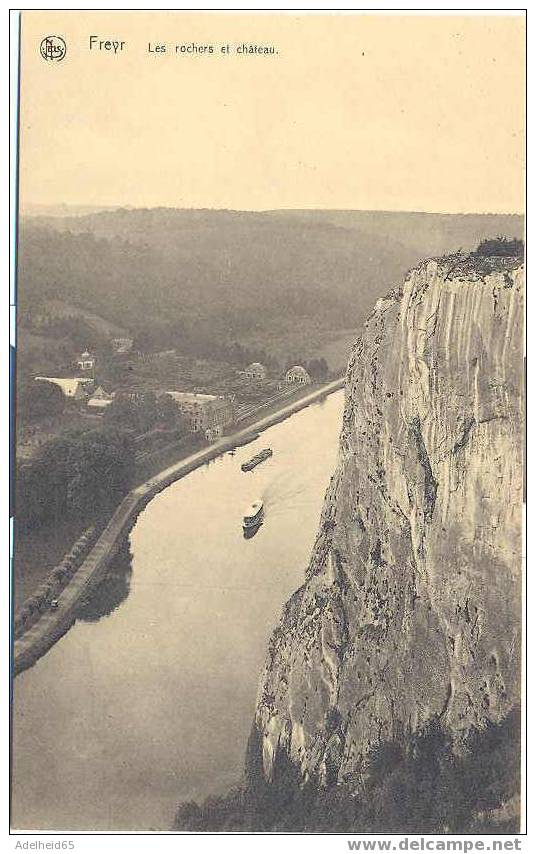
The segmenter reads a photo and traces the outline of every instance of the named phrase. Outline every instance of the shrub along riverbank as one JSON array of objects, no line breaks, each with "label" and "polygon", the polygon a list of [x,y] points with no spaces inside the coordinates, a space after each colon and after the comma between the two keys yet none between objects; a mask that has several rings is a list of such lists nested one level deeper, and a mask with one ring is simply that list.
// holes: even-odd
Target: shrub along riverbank
[{"label": "shrub along riverbank", "polygon": [[52,603],[64,588],[81,564],[96,540],[98,532],[96,526],[91,526],[85,530],[59,564],[52,569],[29,598],[25,599],[23,607],[16,614],[13,625],[14,639],[18,638],[36,622],[44,611],[50,608]]},{"label": "shrub along riverbank", "polygon": [[91,588],[102,581],[109,562],[118,549],[121,541],[127,535],[135,518],[152,497],[171,483],[217,456],[257,437],[258,432],[269,427],[299,410],[341,388],[344,380],[338,379],[303,395],[272,414],[268,414],[251,425],[193,454],[181,458],[172,465],[130,490],[118,504],[111,518],[101,526],[102,531],[97,541],[62,592],[58,609],[45,611],[35,627],[17,639],[14,648],[14,668],[16,674],[34,663],[67,629],[77,614],[77,609]]},{"label": "shrub along riverbank", "polygon": [[15,483],[14,580],[13,586],[15,611],[19,611],[27,599],[40,594],[41,585],[46,585],[51,575],[71,548],[87,531],[88,526],[101,530],[121,500],[131,488],[145,481],[162,469],[199,448],[202,443],[189,434],[140,455],[139,446],[132,432],[122,428],[106,426],[96,429],[68,433],[47,443],[32,460],[18,464]]},{"label": "shrub along riverbank", "polygon": [[[43,592],[56,573],[54,588],[58,586],[59,574],[65,574],[63,559],[77,549],[90,528],[100,529],[131,486],[135,470],[135,449],[131,433],[121,428],[105,426],[97,429],[73,431],[47,442],[31,461],[23,461],[18,464],[15,477],[14,514],[13,598],[15,610],[20,612],[24,603],[37,610],[35,598],[41,603]],[[24,620],[25,626],[32,620],[26,610]]]},{"label": "shrub along riverbank", "polygon": [[15,490],[15,504],[17,524],[20,531],[29,531],[44,525],[55,525],[67,518],[93,518],[98,508],[102,512],[114,507],[131,486],[131,478],[135,461],[133,440],[130,432],[113,426],[76,433],[71,433],[47,442],[31,462],[21,464],[17,470]]},{"label": "shrub along riverbank", "polygon": [[[31,461],[20,463],[17,469],[15,492],[14,594],[15,608],[20,609],[25,599],[35,591],[90,524],[102,529],[126,493],[205,446],[204,438],[178,432],[176,440],[162,446],[149,442],[141,448],[133,432],[120,426],[105,424],[102,428],[68,433],[47,443]],[[342,379],[317,387],[307,386],[257,409],[241,424],[242,432],[259,421],[283,413],[282,418],[301,406],[301,399],[330,392],[342,386]],[[251,441],[254,433],[247,433],[247,441]],[[237,439],[238,445],[246,439]]]}]

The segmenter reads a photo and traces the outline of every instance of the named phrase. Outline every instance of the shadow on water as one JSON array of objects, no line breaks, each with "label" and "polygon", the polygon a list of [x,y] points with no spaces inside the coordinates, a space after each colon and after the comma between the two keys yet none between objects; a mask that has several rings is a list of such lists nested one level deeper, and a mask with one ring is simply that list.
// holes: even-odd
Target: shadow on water
[{"label": "shadow on water", "polygon": [[109,615],[123,603],[129,595],[132,572],[132,556],[128,537],[122,543],[117,553],[111,562],[104,578],[98,586],[86,599],[81,602],[77,612],[77,619],[87,622],[96,622],[102,618]]}]

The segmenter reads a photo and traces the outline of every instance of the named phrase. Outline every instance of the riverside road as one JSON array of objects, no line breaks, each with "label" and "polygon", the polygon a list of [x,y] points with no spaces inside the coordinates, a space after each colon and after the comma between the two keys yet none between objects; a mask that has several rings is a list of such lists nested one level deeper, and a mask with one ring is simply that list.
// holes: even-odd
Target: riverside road
[{"label": "riverside road", "polygon": [[171,466],[128,493],[116,510],[94,546],[66,587],[58,597],[57,609],[45,612],[36,623],[13,644],[13,671],[15,675],[30,666],[49,649],[68,629],[74,621],[78,604],[103,577],[108,563],[138,514],[151,498],[171,483],[223,453],[245,443],[262,431],[342,387],[345,381],[340,378],[313,391],[230,436],[226,436]]}]

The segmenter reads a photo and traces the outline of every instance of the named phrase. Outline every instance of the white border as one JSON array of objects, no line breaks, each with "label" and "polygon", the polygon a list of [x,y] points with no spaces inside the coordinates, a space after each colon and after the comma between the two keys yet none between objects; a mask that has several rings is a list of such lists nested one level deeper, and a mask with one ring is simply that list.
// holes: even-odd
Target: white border
[{"label": "white border", "polygon": [[[69,850],[68,841],[74,841],[74,852],[92,852],[96,844],[103,851],[145,852],[148,846],[169,850],[205,851],[217,845],[224,852],[247,851],[272,852],[275,845],[284,852],[307,850],[308,854],[328,849],[348,851],[347,839],[365,839],[356,834],[326,835],[184,835],[138,834],[21,834],[7,835],[8,820],[7,747],[5,737],[2,743],[3,772],[2,777],[0,832],[9,850],[30,850],[30,843],[38,843],[32,850],[47,850],[40,845],[54,842],[56,850]],[[508,10],[499,5],[482,4],[471,8],[440,8],[433,10],[418,2],[410,11],[400,4],[392,5],[388,11],[374,6],[362,10],[348,5],[339,7],[335,12],[369,14],[403,12],[410,15],[425,12],[432,14],[525,14],[518,6]],[[16,138],[16,99],[18,64],[18,13],[11,11],[10,16],[12,47],[10,54],[11,81],[9,85],[12,98],[10,117],[7,109],[2,113],[6,126],[2,138],[5,149],[4,163],[8,163],[7,140]],[[229,12],[248,11],[316,14],[328,11],[318,4],[313,8],[282,7],[276,4],[258,10],[239,2],[230,10],[217,6],[207,9],[193,3],[184,8],[208,13],[215,11]],[[462,836],[423,837],[415,835],[407,838],[419,844],[418,850],[434,850],[427,844],[436,841],[458,840],[467,846],[483,840],[486,847],[493,837]],[[4,232],[8,241],[7,263],[13,270],[14,254],[13,232],[9,230],[14,221],[15,201],[12,192],[9,204],[2,207]],[[528,808],[530,835],[526,837],[500,837],[503,841],[521,839],[521,846],[517,850],[530,851],[536,838],[536,811],[532,808],[536,800],[529,788]],[[534,680],[534,623],[530,613],[527,627],[529,655],[529,679],[528,696],[529,708],[533,708]],[[3,376],[8,377],[7,342],[7,318],[1,328],[6,339],[1,348]],[[94,11],[145,9],[142,5],[117,3]],[[536,761],[534,741],[528,730],[529,778]],[[2,704],[1,721],[3,734],[8,733],[8,702]],[[7,695],[8,675],[7,656],[3,655],[1,677]],[[88,9],[87,6],[59,2],[53,8],[71,10]],[[3,525],[0,544],[6,556],[9,537],[6,524]],[[8,444],[7,417],[10,401],[5,390],[6,417],[2,421],[5,432],[5,448]],[[15,188],[16,162],[12,155],[10,164],[11,190]],[[399,849],[401,837],[386,836],[365,837],[384,841],[391,840]],[[8,516],[7,483],[2,495],[4,521]],[[529,483],[532,469],[531,444],[529,440],[527,469]],[[528,49],[529,85],[532,78],[532,52]],[[528,393],[529,429],[532,415],[532,396]],[[4,174],[4,196],[6,200],[9,175]],[[530,547],[532,527],[529,513],[527,524]],[[529,297],[527,324],[530,320],[533,298]],[[38,3],[30,8],[47,10],[50,6]],[[529,113],[528,120],[529,140],[532,117]],[[7,644],[7,625],[2,635]],[[1,91],[8,92],[7,79]],[[10,287],[14,281],[8,268]],[[180,9],[161,6],[162,10]],[[7,608],[4,603],[4,621]]]}]

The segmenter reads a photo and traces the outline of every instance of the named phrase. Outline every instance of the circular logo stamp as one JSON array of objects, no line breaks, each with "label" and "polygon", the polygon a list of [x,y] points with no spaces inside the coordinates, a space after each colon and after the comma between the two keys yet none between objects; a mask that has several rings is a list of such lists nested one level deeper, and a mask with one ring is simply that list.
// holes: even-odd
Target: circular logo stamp
[{"label": "circular logo stamp", "polygon": [[43,59],[47,61],[60,61],[65,57],[67,48],[65,41],[61,36],[51,35],[42,39],[40,46],[40,53]]}]

